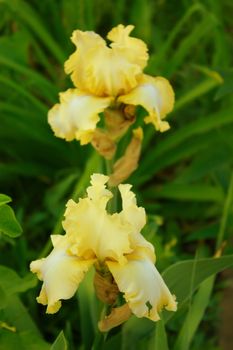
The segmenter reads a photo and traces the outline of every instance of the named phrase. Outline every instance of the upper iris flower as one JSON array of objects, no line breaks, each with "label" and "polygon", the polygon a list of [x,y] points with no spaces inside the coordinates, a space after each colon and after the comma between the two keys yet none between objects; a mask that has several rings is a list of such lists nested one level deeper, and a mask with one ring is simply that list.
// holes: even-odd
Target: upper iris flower
[{"label": "upper iris flower", "polygon": [[112,42],[108,48],[105,41],[97,34],[93,32],[83,32],[79,30],[74,31],[71,38],[77,49],[69,58],[65,63],[65,73],[71,74],[71,78],[75,86],[80,89],[101,97],[108,96],[118,96],[129,92],[132,88],[136,87],[143,70],[147,63],[148,58],[147,47],[144,42],[139,39],[129,37],[131,31],[133,30],[133,26],[126,26],[120,25],[114,28],[108,33],[107,38]]},{"label": "upper iris flower", "polygon": [[127,184],[119,185],[122,201],[122,209],[120,213],[109,214],[106,210],[106,205],[113,195],[105,186],[109,177],[95,173],[91,178],[91,186],[87,188],[87,197],[82,199],[77,203],[72,200],[68,201],[63,224],[66,234],[51,236],[54,248],[48,257],[31,262],[31,271],[37,274],[43,282],[42,288],[37,302],[47,305],[47,313],[56,313],[61,305],[61,300],[72,298],[85,274],[93,264],[99,273],[104,270],[111,274],[118,287],[119,291],[123,293],[125,299],[131,311],[138,317],[146,317],[155,321],[159,319],[159,311],[164,307],[169,310],[176,311],[176,305],[175,298],[171,294],[154,265],[155,255],[153,246],[141,235],[140,231],[146,222],[145,209],[137,206],[134,193],[130,190],[131,186]]},{"label": "upper iris flower", "polygon": [[170,84],[165,78],[159,77],[154,78],[143,74],[143,70],[147,64],[148,58],[148,50],[146,45],[142,40],[129,36],[134,27],[131,25],[126,26],[118,25],[109,32],[107,37],[111,42],[108,47],[105,41],[97,34],[91,31],[84,32],[79,30],[75,30],[72,35],[71,40],[76,45],[76,50],[65,63],[65,72],[70,75],[76,89],[70,89],[64,93],[60,94],[60,103],[55,105],[49,112],[49,122],[56,136],[70,140],[77,139],[83,144],[90,142],[99,120],[98,114],[102,112],[109,106],[117,108],[122,105],[140,105],[149,113],[144,121],[153,123],[157,130],[164,131],[169,128],[169,124],[162,120],[172,109],[174,104],[174,93]]}]

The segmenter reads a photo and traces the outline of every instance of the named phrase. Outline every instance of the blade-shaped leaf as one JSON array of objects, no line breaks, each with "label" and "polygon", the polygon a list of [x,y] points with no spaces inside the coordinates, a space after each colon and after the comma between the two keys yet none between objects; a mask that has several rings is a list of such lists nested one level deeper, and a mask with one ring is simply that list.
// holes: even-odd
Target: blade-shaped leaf
[{"label": "blade-shaped leaf", "polygon": [[31,318],[27,310],[18,297],[11,295],[10,302],[6,308],[2,311],[1,316],[1,320],[6,323],[9,327],[9,329],[2,329],[0,336],[0,348],[10,350],[49,350],[51,346],[46,342],[45,342],[35,324]]},{"label": "blade-shaped leaf", "polygon": [[63,331],[61,331],[56,339],[52,345],[50,349],[51,350],[67,350],[68,348],[66,339],[64,335]]},{"label": "blade-shaped leaf", "polygon": [[178,302],[178,306],[181,306],[205,279],[229,267],[233,266],[233,255],[229,255],[216,258],[207,258],[196,260],[190,260],[179,262],[171,266],[164,271],[162,275],[171,292],[175,294]]},{"label": "blade-shaped leaf", "polygon": [[1,206],[0,207],[0,232],[1,232],[13,238],[20,236],[22,232],[22,229],[15,217],[13,210],[7,205],[3,205]]},{"label": "blade-shaped leaf", "polygon": [[31,288],[35,287],[36,283],[37,285],[37,280],[33,274],[29,274],[22,278],[18,276],[18,274],[13,270],[5,266],[0,265],[0,284],[4,291],[7,297],[7,298],[12,295],[19,292],[23,292]]},{"label": "blade-shaped leaf", "polygon": [[9,196],[2,194],[0,194],[0,206],[7,203],[11,202],[11,198]]}]

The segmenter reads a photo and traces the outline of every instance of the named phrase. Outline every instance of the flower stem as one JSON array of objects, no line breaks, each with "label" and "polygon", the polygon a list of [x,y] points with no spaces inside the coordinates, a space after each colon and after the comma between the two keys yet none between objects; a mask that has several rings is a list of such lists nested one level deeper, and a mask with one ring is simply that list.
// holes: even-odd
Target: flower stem
[{"label": "flower stem", "polygon": [[112,173],[113,172],[114,158],[113,158],[109,160],[105,160],[106,168],[106,172],[109,177]]},{"label": "flower stem", "polygon": [[227,194],[223,209],[223,212],[220,224],[219,232],[218,233],[216,245],[216,249],[218,249],[220,248],[224,238],[224,235],[226,228],[227,221],[230,209],[231,204],[233,199],[233,172],[230,179],[230,180]]},{"label": "flower stem", "polygon": [[94,340],[91,350],[100,350],[102,349],[102,345],[105,339],[105,334],[99,331],[98,331]]},{"label": "flower stem", "polygon": [[[113,195],[113,197],[110,201],[108,205],[108,209],[110,213],[113,213],[117,211],[118,205],[118,188],[116,187],[110,187],[110,189]],[[112,160],[106,160],[105,165],[106,163],[106,171],[108,176],[110,176],[113,172],[114,158],[110,159]]]}]

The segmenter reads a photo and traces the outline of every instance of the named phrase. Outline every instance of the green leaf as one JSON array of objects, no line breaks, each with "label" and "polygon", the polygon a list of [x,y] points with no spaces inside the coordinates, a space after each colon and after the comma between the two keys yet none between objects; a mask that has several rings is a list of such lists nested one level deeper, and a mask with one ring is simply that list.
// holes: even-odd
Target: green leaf
[{"label": "green leaf", "polygon": [[215,96],[216,101],[217,100],[222,98],[226,96],[225,95],[232,93],[233,93],[233,69],[231,68],[224,70],[219,69],[220,74],[222,74],[224,79],[224,83],[222,85],[218,90]]},{"label": "green leaf", "polygon": [[0,206],[7,203],[11,202],[12,200],[9,196],[2,194],[0,194]]},{"label": "green leaf", "polygon": [[206,13],[206,16],[194,26],[192,30],[187,36],[183,38],[178,47],[175,51],[170,61],[170,64],[166,66],[166,75],[170,77],[183,62],[192,49],[196,47],[197,43],[204,38],[206,38],[208,33],[215,27],[217,26],[217,21],[215,17],[210,13]]},{"label": "green leaf", "polygon": [[[176,131],[168,131],[168,137],[166,137],[158,143],[156,148],[151,152],[144,152],[141,162],[140,168],[137,172],[137,177],[134,178],[134,182],[138,184],[142,183],[151,178],[154,174],[162,169],[171,165],[180,160],[191,156],[196,152],[200,152],[209,145],[211,136],[213,142],[216,140],[217,134],[207,134],[221,127],[231,124],[233,121],[233,106],[229,106],[227,109],[219,111],[215,114],[212,114],[204,118],[200,118],[184,126]],[[208,138],[208,144],[206,141]],[[150,170],[153,169],[153,172]]]},{"label": "green leaf", "polygon": [[162,62],[165,61],[169,50],[173,49],[174,40],[179,36],[181,30],[185,27],[186,27],[186,23],[189,22],[194,13],[198,13],[203,16],[205,16],[206,12],[204,7],[201,3],[196,3],[191,6],[189,6],[187,11],[186,11],[181,19],[180,18],[172,29],[168,34],[167,38],[162,43],[160,50],[153,55],[153,52],[152,54],[149,62],[153,63],[153,67],[158,65]]},{"label": "green leaf", "polygon": [[47,113],[47,106],[43,103],[37,98],[30,93],[23,87],[17,83],[13,81],[7,77],[3,75],[0,75],[0,81],[1,85],[7,86],[5,87],[14,90],[12,91],[17,91],[17,93],[25,98],[33,104],[35,108],[37,108],[39,112],[44,114]]},{"label": "green leaf", "polygon": [[184,184],[172,184],[169,183],[161,187],[148,188],[148,189],[144,191],[144,195],[147,195],[148,198],[152,197],[155,198],[166,198],[185,201],[183,200],[200,201],[213,201],[220,202],[224,200],[224,193],[222,188],[215,186],[203,184],[192,184],[188,185]]},{"label": "green leaf", "polygon": [[140,318],[140,319],[134,316],[133,316],[123,325],[122,330],[122,350],[134,350],[135,348],[135,344],[136,344],[142,339],[148,338],[150,335],[155,326],[154,322],[153,322],[146,318]]},{"label": "green leaf", "polygon": [[[17,62],[17,59],[13,60],[10,56],[8,57],[7,53],[9,54],[9,48],[7,52],[4,56],[1,52],[0,57],[0,63],[10,68],[18,73],[23,74],[27,77],[28,81],[30,79],[40,90],[40,91],[44,93],[46,97],[50,99],[52,97],[51,101],[54,102],[54,98],[56,98],[56,94],[58,93],[58,88],[47,79],[43,77],[40,73],[21,64]],[[10,43],[12,40],[12,38],[10,38]]]},{"label": "green leaf", "polygon": [[18,276],[18,274],[13,270],[5,266],[0,265],[0,283],[8,299],[8,297],[16,293],[20,292],[24,292],[29,289],[35,287],[36,283],[37,285],[37,280],[33,274],[29,274],[22,278]]},{"label": "green leaf", "polygon": [[79,287],[77,294],[79,304],[80,316],[80,328],[82,337],[82,341],[84,344],[84,349],[90,349],[92,344],[94,340],[95,331],[94,326],[97,326],[97,321],[98,323],[97,316],[97,307],[95,303],[95,295],[93,283],[94,274],[94,270],[92,269],[86,274],[85,278]]},{"label": "green leaf", "polygon": [[0,282],[0,309],[4,308],[7,304],[7,297],[5,292],[1,285],[1,280]]},{"label": "green leaf", "polygon": [[214,281],[214,275],[201,284],[200,288],[195,296],[192,304],[189,310],[186,318],[180,331],[175,344],[174,350],[186,350],[190,349],[190,344],[195,333],[204,315],[206,308],[210,302],[210,298],[213,287]]},{"label": "green leaf", "polygon": [[20,236],[22,232],[22,229],[15,217],[15,215],[12,209],[7,205],[4,205],[0,206],[0,232],[1,232],[13,238]]},{"label": "green leaf", "polygon": [[48,49],[60,63],[64,63],[64,53],[60,47],[57,43],[52,37],[49,30],[47,30],[41,19],[34,10],[32,6],[29,5],[26,1],[20,0],[15,0],[11,1],[1,0],[1,2],[6,4],[10,9],[13,13],[14,17],[18,19],[23,23],[24,23],[26,27],[30,28],[31,32],[35,34],[45,45]]},{"label": "green leaf", "polygon": [[177,111],[185,106],[190,103],[199,98],[211,90],[215,87],[221,84],[220,81],[215,78],[208,78],[198,84],[193,88],[185,92],[176,102],[174,111],[178,112]]},{"label": "green leaf", "polygon": [[164,321],[162,319],[156,323],[155,336],[155,337],[153,336],[150,342],[149,346],[149,350],[169,350],[167,336],[166,332],[165,327]]},{"label": "green leaf", "polygon": [[110,337],[102,345],[102,350],[109,350],[109,349],[113,350],[117,350],[121,349],[121,339],[122,335],[120,331],[119,333]]},{"label": "green leaf", "polygon": [[213,223],[209,224],[211,225],[205,226],[195,231],[188,235],[187,236],[185,239],[186,242],[191,242],[197,240],[213,239],[217,237],[217,234],[219,230],[219,224]]},{"label": "green leaf", "polygon": [[[216,258],[207,258],[196,260],[190,260],[179,262],[171,266],[164,271],[162,275],[167,285],[172,293],[175,294],[178,302],[179,309],[187,300],[203,281],[209,277],[216,274],[221,271],[229,267],[233,266],[233,255],[229,255]],[[172,313],[168,313],[168,318],[172,317]]]},{"label": "green leaf", "polygon": [[65,337],[63,331],[61,331],[56,339],[52,345],[50,349],[51,350],[67,350],[68,348],[67,342]]},{"label": "green leaf", "polygon": [[27,310],[18,297],[12,295],[7,307],[1,312],[1,321],[5,323],[10,329],[2,329],[0,336],[0,348],[6,350],[45,350],[50,350],[50,345],[44,341],[39,331],[30,316]]}]

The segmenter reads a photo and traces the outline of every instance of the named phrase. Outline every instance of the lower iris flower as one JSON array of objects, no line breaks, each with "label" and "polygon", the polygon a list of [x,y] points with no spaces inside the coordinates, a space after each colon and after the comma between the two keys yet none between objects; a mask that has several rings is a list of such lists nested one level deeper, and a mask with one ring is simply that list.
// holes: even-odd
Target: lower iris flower
[{"label": "lower iris flower", "polygon": [[144,208],[137,206],[135,195],[131,190],[131,185],[123,184],[118,186],[122,200],[122,209],[119,213],[109,214],[105,208],[114,194],[105,187],[109,177],[99,174],[93,174],[91,178],[91,186],[87,188],[87,197],[79,199],[78,204],[72,200],[68,201],[63,225],[66,235],[51,235],[53,250],[46,258],[34,261],[30,265],[31,269],[43,283],[41,291],[37,301],[42,304],[47,306],[47,313],[56,313],[61,306],[61,300],[68,299],[74,295],[80,283],[91,266],[94,266],[98,274],[105,278],[111,276],[112,282],[115,286],[115,295],[121,292],[131,312],[138,317],[146,317],[154,321],[158,320],[160,311],[164,306],[167,310],[176,311],[176,302],[155,266],[155,258],[154,247],[144,238],[140,232],[146,222],[146,216]]}]

